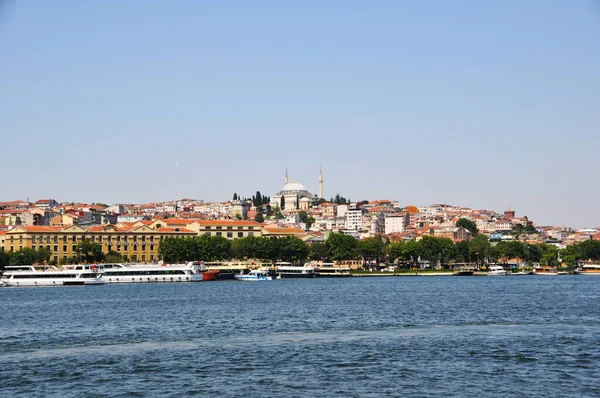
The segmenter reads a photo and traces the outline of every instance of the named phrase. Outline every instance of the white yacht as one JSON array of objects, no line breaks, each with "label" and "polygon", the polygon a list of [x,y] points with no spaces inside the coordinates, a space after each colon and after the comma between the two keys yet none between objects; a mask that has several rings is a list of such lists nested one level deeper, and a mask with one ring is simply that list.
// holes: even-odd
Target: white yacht
[{"label": "white yacht", "polygon": [[498,265],[491,265],[489,266],[489,270],[487,273],[488,276],[496,276],[507,275],[507,273],[505,269],[502,266]]},{"label": "white yacht", "polygon": [[107,283],[141,283],[164,282],[194,282],[215,280],[220,271],[211,270],[207,270],[203,263],[199,264],[195,262],[189,262],[185,264],[180,264],[166,265],[161,263],[155,264],[122,264],[118,263],[112,264],[105,264],[102,274],[102,279]]},{"label": "white yacht", "polygon": [[48,267],[44,269],[38,269],[31,265],[25,266],[7,266],[1,280],[2,284],[6,286],[52,286],[75,285],[99,285],[104,283],[100,276],[103,269],[103,265],[89,264],[79,264],[77,265],[66,265],[61,269],[54,267]]},{"label": "white yacht", "polygon": [[234,274],[234,278],[235,280],[244,281],[269,281],[273,279],[268,275],[267,271],[261,270],[252,270],[247,274],[243,274],[243,273],[235,275]]},{"label": "white yacht", "polygon": [[310,264],[306,264],[302,266],[295,266],[290,263],[283,262],[279,262],[275,264],[275,271],[279,278],[283,279],[286,278],[312,278],[316,276],[315,267]]}]

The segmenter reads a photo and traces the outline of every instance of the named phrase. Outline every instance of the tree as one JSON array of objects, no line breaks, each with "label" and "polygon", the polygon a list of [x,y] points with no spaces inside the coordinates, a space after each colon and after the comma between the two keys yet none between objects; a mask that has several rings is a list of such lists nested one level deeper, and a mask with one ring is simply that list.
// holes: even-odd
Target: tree
[{"label": "tree", "polygon": [[236,213],[235,216],[237,220],[242,220],[242,216],[238,213]]},{"label": "tree", "polygon": [[461,262],[470,262],[471,256],[470,257],[469,246],[469,242],[465,241],[460,241],[455,244],[455,252],[454,257],[456,261]]},{"label": "tree", "polygon": [[527,244],[525,247],[525,260],[531,263],[534,262],[540,262],[541,259],[543,254],[542,248],[539,245],[535,244]]},{"label": "tree", "polygon": [[477,227],[476,223],[471,220],[464,218],[460,218],[456,223],[456,227],[462,227],[468,230],[471,234],[474,237],[478,235],[479,231]]},{"label": "tree", "polygon": [[276,208],[274,216],[276,220],[283,219],[284,217],[280,209],[278,208]]},{"label": "tree", "polygon": [[386,247],[386,253],[389,261],[394,263],[398,260],[406,260],[405,253],[405,248],[406,244],[402,241],[398,241],[390,244]]},{"label": "tree", "polygon": [[105,261],[108,263],[118,263],[123,262],[123,258],[122,257],[118,252],[112,250],[108,252],[105,257]]},{"label": "tree", "polygon": [[280,209],[285,209],[285,199],[283,195],[282,195],[280,199]]},{"label": "tree", "polygon": [[478,264],[483,264],[485,261],[488,255],[490,247],[490,244],[487,236],[483,235],[477,235],[469,244],[469,250],[472,257],[476,260]]},{"label": "tree", "polygon": [[421,242],[414,240],[406,242],[404,249],[404,254],[406,259],[413,265],[418,265],[419,260],[423,253]]},{"label": "tree", "polygon": [[538,233],[538,232],[534,226],[530,223],[528,223],[525,228],[525,232],[529,234],[533,234]]},{"label": "tree", "polygon": [[585,260],[596,260],[600,259],[600,241],[596,240],[587,240],[579,243],[579,250],[581,258]]},{"label": "tree", "polygon": [[50,261],[51,253],[50,249],[47,247],[40,246],[37,251],[36,255],[38,264],[42,264],[47,263]]},{"label": "tree", "polygon": [[372,237],[358,241],[358,252],[365,262],[375,261],[379,263],[385,260],[385,245],[381,237]]},{"label": "tree", "polygon": [[292,236],[288,236],[281,238],[277,239],[278,246],[279,252],[278,258],[282,261],[295,262],[300,262],[304,260],[308,257],[308,248],[305,242],[299,238]]},{"label": "tree", "polygon": [[327,259],[327,248],[325,243],[317,242],[313,243],[309,246],[309,259],[313,261],[326,261]]},{"label": "tree", "polygon": [[308,215],[305,211],[301,211],[297,214],[299,214],[300,221],[306,225],[306,229],[309,229],[311,226],[315,221],[315,220],[312,216],[308,216]]},{"label": "tree", "polygon": [[326,240],[327,256],[330,259],[334,261],[339,261],[356,259],[358,254],[358,243],[356,239],[351,236],[338,233],[331,233]]},{"label": "tree", "polygon": [[264,222],[264,217],[262,213],[259,212],[255,215],[254,220],[255,221],[260,223]]},{"label": "tree", "polygon": [[4,249],[5,248],[0,248],[0,270],[4,269],[4,268],[10,264],[10,253],[5,252]]},{"label": "tree", "polygon": [[101,244],[93,242],[92,243],[89,239],[85,239],[78,243],[76,247],[77,252],[79,255],[79,261],[82,261],[86,263],[95,262],[100,262],[104,261],[105,256],[104,255]]},{"label": "tree", "polygon": [[238,196],[237,193],[234,193],[233,196],[233,201],[237,201],[238,200]]}]

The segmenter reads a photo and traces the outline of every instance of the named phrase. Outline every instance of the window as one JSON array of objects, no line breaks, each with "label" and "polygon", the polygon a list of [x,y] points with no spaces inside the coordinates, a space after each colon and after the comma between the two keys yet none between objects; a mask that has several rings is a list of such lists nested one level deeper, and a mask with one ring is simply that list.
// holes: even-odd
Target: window
[{"label": "window", "polygon": [[237,234],[238,238],[242,238],[243,236],[243,232],[238,232]]},{"label": "window", "polygon": [[228,226],[227,229],[230,230],[234,228],[232,226]]},{"label": "window", "polygon": [[49,244],[51,240],[51,237],[50,236],[46,236],[46,243]]},{"label": "window", "polygon": [[32,250],[36,250],[36,245],[32,245],[31,248]]},{"label": "window", "polygon": [[254,232],[253,231],[249,231],[247,236],[254,236]]},{"label": "window", "polygon": [[221,230],[222,228],[222,226],[217,226],[216,228],[217,230]]},{"label": "window", "polygon": [[54,249],[53,247],[54,250],[52,251],[57,252],[58,250],[58,245],[54,245]]},{"label": "window", "polygon": [[54,236],[53,239],[53,243],[58,243],[58,236]]},{"label": "window", "polygon": [[67,241],[67,236],[65,236],[67,235],[63,236],[63,243],[66,243]]},{"label": "window", "polygon": [[77,251],[77,246],[76,245],[72,245],[72,250],[73,252]]},{"label": "window", "polygon": [[76,242],[76,236],[72,236],[72,242]]},{"label": "window", "polygon": [[133,250],[136,251],[138,250],[138,245],[136,244],[133,245]]},{"label": "window", "polygon": [[228,231],[227,233],[227,237],[230,238],[234,237],[233,236],[233,233]]},{"label": "window", "polygon": [[222,232],[216,232],[216,236],[222,236]]},{"label": "window", "polygon": [[134,236],[133,239],[134,242],[137,242],[137,236]]},{"label": "window", "polygon": [[[32,236],[31,240],[32,244],[36,243],[36,236]],[[41,238],[40,240],[42,240]],[[33,246],[32,247],[33,249]]]},{"label": "window", "polygon": [[142,244],[142,251],[145,251],[146,249],[146,245],[144,244]]},{"label": "window", "polygon": [[124,242],[128,242],[128,238],[126,235],[124,238]]},{"label": "window", "polygon": [[142,242],[145,242],[146,240],[146,236],[145,235],[141,237]]},{"label": "window", "polygon": [[67,245],[63,245],[63,252],[66,252],[67,250]]},{"label": "window", "polygon": [[243,226],[238,226],[237,228],[238,230],[242,230],[243,228]]}]

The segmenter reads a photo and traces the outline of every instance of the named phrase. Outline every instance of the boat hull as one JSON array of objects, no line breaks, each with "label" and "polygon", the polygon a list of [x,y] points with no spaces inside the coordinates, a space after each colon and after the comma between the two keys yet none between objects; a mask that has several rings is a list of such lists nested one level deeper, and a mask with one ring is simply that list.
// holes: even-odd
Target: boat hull
[{"label": "boat hull", "polygon": [[100,278],[71,279],[51,278],[28,278],[26,279],[11,279],[3,280],[2,284],[7,287],[16,287],[55,286],[64,286],[87,285],[101,285],[105,282]]},{"label": "boat hull", "polygon": [[313,273],[280,273],[278,274],[281,279],[287,279],[306,278],[313,278],[317,275]]}]

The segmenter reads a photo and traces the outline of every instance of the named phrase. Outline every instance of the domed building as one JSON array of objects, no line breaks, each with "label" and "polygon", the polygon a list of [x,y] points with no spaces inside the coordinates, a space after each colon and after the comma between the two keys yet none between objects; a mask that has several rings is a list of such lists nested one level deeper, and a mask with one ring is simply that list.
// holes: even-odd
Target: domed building
[{"label": "domed building", "polygon": [[[306,210],[311,202],[320,198],[315,194],[310,193],[301,183],[295,181],[289,182],[287,170],[286,168],[285,183],[281,190],[275,195],[273,197],[270,203],[271,207],[283,207],[284,210],[296,210],[301,209]],[[322,186],[322,175],[320,175],[319,181]]]}]

